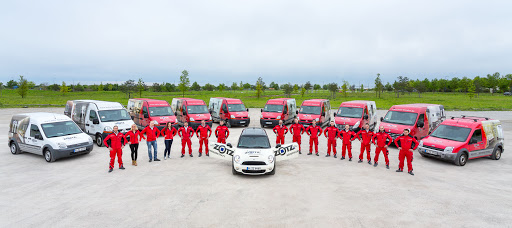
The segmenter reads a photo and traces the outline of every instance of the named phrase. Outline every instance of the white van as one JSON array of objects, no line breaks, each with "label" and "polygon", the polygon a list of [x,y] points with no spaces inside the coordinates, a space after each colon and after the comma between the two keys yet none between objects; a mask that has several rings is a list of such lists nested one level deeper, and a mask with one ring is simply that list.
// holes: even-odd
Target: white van
[{"label": "white van", "polygon": [[60,158],[90,153],[93,148],[93,140],[86,134],[68,117],[62,114],[46,113],[27,113],[25,114],[17,114],[12,117],[9,128],[8,139],[10,150],[12,154],[18,154],[22,152],[26,152],[43,155],[47,162],[52,162]]},{"label": "white van", "polygon": [[74,103],[74,107],[72,113],[72,120],[86,133],[94,137],[97,145],[102,147],[103,143],[103,139],[112,132],[113,127],[117,125],[120,132],[125,133],[130,130],[131,127],[134,123],[126,109],[118,102],[96,101],[80,101]]}]

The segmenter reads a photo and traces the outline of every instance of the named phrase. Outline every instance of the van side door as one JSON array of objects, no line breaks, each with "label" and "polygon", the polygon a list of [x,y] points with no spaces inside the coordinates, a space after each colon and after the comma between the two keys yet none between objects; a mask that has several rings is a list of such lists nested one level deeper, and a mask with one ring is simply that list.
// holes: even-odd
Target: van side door
[{"label": "van side door", "polygon": [[99,117],[97,112],[95,111],[97,110],[89,110],[89,112],[87,115],[87,117],[84,132],[94,134],[97,132],[99,132],[104,129],[100,129],[99,124]]},{"label": "van side door", "polygon": [[42,134],[38,126],[34,124],[31,124],[30,127],[30,133],[29,133],[27,138],[26,139],[27,152],[33,153],[36,154],[42,154],[43,139]]},{"label": "van side door", "polygon": [[469,154],[469,158],[473,158],[483,156],[490,155],[492,151],[493,150],[484,150],[485,144],[483,140],[482,129],[475,129],[471,136],[469,140],[467,150],[468,148]]},{"label": "van side door", "polygon": [[288,105],[286,102],[283,106],[283,112],[282,116],[283,124],[286,124],[286,122],[288,119],[289,115],[288,110],[289,110]]},{"label": "van side door", "polygon": [[149,114],[148,107],[146,103],[144,103],[142,107],[142,110],[140,118],[140,125],[143,127],[145,127],[149,125]]},{"label": "van side door", "polygon": [[421,113],[423,114],[420,114],[416,123],[415,127],[417,128],[417,132],[416,136],[418,140],[422,138],[427,136],[429,132],[428,131],[428,122],[425,121],[425,114]]}]

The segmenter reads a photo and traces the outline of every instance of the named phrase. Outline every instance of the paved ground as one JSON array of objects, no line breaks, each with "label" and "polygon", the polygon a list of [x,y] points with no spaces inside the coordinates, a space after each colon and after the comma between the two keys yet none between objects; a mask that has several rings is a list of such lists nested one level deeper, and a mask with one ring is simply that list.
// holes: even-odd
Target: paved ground
[{"label": "paved ground", "polygon": [[[497,161],[485,158],[469,161],[465,167],[458,167],[450,163],[424,158],[415,152],[414,168],[416,175],[412,177],[406,173],[395,173],[398,161],[396,148],[390,151],[392,169],[388,170],[382,165],[376,168],[365,163],[350,162],[337,159],[302,155],[297,159],[279,163],[274,176],[235,176],[231,174],[230,163],[206,157],[178,158],[181,146],[179,142],[173,145],[172,159],[148,163],[146,145],[142,144],[139,150],[139,167],[131,167],[128,147],[123,155],[127,169],[107,173],[109,159],[107,149],[95,147],[89,155],[59,160],[53,163],[46,163],[42,156],[28,154],[12,155],[9,151],[6,141],[9,120],[13,113],[43,111],[63,113],[63,109],[0,109],[0,138],[5,139],[0,146],[0,226],[5,227],[209,227],[382,227],[510,227],[512,223],[512,160],[507,148],[512,138],[512,114],[508,112],[463,112],[470,115],[483,115],[503,120],[507,147],[501,160]],[[259,109],[251,109],[252,126],[259,126]],[[235,143],[242,128],[233,128],[228,142]],[[321,137],[320,144],[321,154],[325,156],[326,140]],[[163,140],[159,139],[159,155],[163,155]],[[359,143],[354,142],[354,150],[359,151]],[[448,115],[460,115],[462,112],[448,112]],[[197,151],[197,140],[193,140],[194,150]],[[274,143],[275,137],[267,131]],[[309,139],[303,139],[303,144],[307,144]],[[386,111],[379,111],[381,117]],[[291,142],[289,135],[285,141]]]}]

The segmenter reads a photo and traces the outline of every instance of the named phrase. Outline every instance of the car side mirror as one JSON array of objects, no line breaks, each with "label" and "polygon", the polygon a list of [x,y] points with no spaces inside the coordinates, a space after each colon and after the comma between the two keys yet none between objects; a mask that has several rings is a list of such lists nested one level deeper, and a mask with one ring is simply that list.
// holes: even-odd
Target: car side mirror
[{"label": "car side mirror", "polygon": [[211,110],[209,110],[209,112],[211,115],[213,111]]},{"label": "car side mirror", "polygon": [[37,134],[34,136],[36,138],[34,139],[43,140],[43,138],[41,134]]},{"label": "car side mirror", "polygon": [[149,116],[146,112],[143,116],[145,117],[143,118],[149,118]]},{"label": "car side mirror", "polygon": [[298,112],[300,111],[296,110],[296,114],[300,113]]},{"label": "car side mirror", "polygon": [[225,144],[228,146],[226,147],[232,148],[232,144],[230,143]]},{"label": "car side mirror", "polygon": [[134,116],[131,116],[131,119],[134,120]]},{"label": "car side mirror", "polygon": [[281,146],[281,144],[277,144],[275,148],[280,148]]},{"label": "car side mirror", "polygon": [[382,116],[380,119],[381,123],[384,119]]},{"label": "car side mirror", "polygon": [[174,112],[174,115],[177,116],[177,112]]},{"label": "car side mirror", "polygon": [[247,113],[249,110],[247,107],[246,109]]},{"label": "car side mirror", "polygon": [[363,118],[366,120],[368,120],[369,116],[368,118],[368,115],[364,115]]},{"label": "car side mirror", "polygon": [[93,122],[93,124],[99,124],[99,120],[98,119],[94,119]]},{"label": "car side mirror", "polygon": [[473,138],[471,138],[469,142],[469,144],[473,144],[477,143],[477,140]]},{"label": "car side mirror", "polygon": [[417,123],[417,127],[421,128],[424,127],[424,123]]},{"label": "car side mirror", "polygon": [[259,110],[262,112],[263,112],[263,109]]}]

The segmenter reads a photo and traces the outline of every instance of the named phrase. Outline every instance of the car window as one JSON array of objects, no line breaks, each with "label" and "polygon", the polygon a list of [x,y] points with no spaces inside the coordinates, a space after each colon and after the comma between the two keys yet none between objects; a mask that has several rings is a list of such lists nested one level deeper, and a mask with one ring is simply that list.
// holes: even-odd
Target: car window
[{"label": "car window", "polygon": [[476,142],[481,142],[482,140],[482,134],[481,129],[476,129],[478,130],[475,130],[471,138],[472,140],[476,140]]},{"label": "car window", "polygon": [[424,114],[420,114],[418,121],[418,124],[423,124],[424,126],[424,124],[425,120],[424,122],[425,117],[424,119]]},{"label": "car window", "polygon": [[94,119],[98,119],[97,116],[97,115],[96,111],[92,110],[90,110],[89,119],[91,121],[96,120]]},{"label": "car window", "polygon": [[30,137],[35,137],[36,134],[40,134],[40,130],[39,129],[36,125],[32,124],[31,123],[30,133]]},{"label": "car window", "polygon": [[146,115],[148,112],[146,106],[144,106],[143,109],[143,115]]}]

